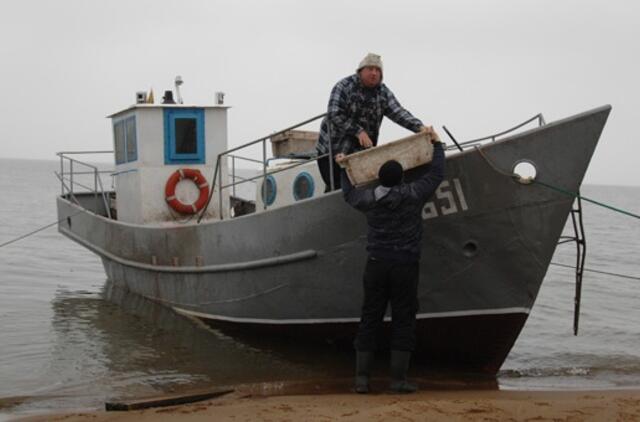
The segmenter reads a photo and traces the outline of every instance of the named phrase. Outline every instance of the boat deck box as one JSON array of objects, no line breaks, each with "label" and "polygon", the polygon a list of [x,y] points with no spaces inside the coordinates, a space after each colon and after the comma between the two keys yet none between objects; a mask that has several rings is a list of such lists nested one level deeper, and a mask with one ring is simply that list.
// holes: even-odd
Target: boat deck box
[{"label": "boat deck box", "polygon": [[293,157],[301,155],[305,155],[309,156],[315,154],[315,146],[319,136],[319,133],[314,131],[290,130],[275,136],[271,137],[272,152],[274,157]]},{"label": "boat deck box", "polygon": [[405,171],[412,168],[422,165],[431,161],[433,156],[433,146],[431,143],[431,135],[427,133],[419,133],[372,148],[354,153],[347,156],[340,164],[345,170],[351,182],[355,186],[360,186],[378,179],[379,168],[388,160],[395,160],[399,162]]}]

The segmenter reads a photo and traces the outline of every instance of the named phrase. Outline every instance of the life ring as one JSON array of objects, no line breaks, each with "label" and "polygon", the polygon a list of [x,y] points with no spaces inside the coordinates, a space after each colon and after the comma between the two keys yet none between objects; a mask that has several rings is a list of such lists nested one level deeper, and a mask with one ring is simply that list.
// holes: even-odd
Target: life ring
[{"label": "life ring", "polygon": [[[172,174],[168,179],[165,188],[165,198],[169,206],[179,213],[186,214],[194,214],[203,208],[208,200],[209,192],[209,186],[205,178],[198,169],[179,169]],[[197,186],[200,192],[197,200],[191,204],[185,204],[177,199],[175,192],[177,184],[185,178],[193,181]]]}]

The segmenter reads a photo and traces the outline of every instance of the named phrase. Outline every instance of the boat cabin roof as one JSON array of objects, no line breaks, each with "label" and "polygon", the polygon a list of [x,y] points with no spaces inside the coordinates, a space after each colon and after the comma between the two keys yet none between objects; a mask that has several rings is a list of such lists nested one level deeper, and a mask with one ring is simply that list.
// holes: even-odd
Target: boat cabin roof
[{"label": "boat cabin roof", "polygon": [[189,108],[212,109],[227,109],[231,107],[227,105],[209,105],[205,106],[192,104],[151,104],[141,103],[139,104],[134,104],[126,108],[116,112],[105,117],[112,118],[117,116],[128,112],[138,108],[141,109],[164,108]]}]

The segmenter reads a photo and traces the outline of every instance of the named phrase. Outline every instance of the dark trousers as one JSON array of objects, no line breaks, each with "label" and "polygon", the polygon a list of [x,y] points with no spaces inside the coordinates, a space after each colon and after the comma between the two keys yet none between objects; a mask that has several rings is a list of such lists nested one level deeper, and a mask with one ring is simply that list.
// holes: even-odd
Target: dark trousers
[{"label": "dark trousers", "polygon": [[[331,172],[330,169],[329,156],[317,160],[318,165],[321,176],[325,184],[325,192],[331,191],[331,187],[330,176]],[[334,184],[334,189],[341,189],[341,174],[342,170],[340,166],[334,160],[333,164]]]},{"label": "dark trousers", "polygon": [[413,351],[415,347],[415,324],[418,307],[417,290],[419,275],[419,262],[401,263],[391,261],[374,259],[370,257],[367,261],[363,279],[364,291],[364,302],[362,308],[361,319],[354,345],[357,351],[374,351],[377,345],[376,338],[382,326],[384,315],[389,301],[391,305],[392,328],[391,341],[391,350],[408,351]]}]

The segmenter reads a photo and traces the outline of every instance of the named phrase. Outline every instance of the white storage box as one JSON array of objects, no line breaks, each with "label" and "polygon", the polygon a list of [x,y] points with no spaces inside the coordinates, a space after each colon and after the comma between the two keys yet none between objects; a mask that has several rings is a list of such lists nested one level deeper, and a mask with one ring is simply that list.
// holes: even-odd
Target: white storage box
[{"label": "white storage box", "polygon": [[312,131],[290,130],[270,138],[272,147],[272,152],[274,157],[290,157],[299,154],[310,154],[314,152],[319,133]]}]

